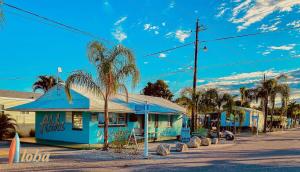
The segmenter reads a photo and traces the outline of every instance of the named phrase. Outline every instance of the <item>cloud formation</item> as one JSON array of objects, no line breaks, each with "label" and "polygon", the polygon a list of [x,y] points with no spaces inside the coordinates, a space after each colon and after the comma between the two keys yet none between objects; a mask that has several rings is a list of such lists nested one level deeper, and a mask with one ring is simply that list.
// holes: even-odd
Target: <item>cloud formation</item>
[{"label": "cloud formation", "polygon": [[287,44],[289,45],[275,46],[270,46],[269,49],[274,50],[281,50],[288,51],[294,49],[294,46],[295,48],[296,44]]},{"label": "cloud formation", "polygon": [[112,34],[116,40],[117,39],[120,43],[121,42],[126,39],[127,39],[127,36],[125,32],[124,33],[121,27],[117,28],[116,28],[114,32],[112,32]]},{"label": "cloud formation", "polygon": [[192,31],[186,30],[177,30],[175,34],[175,36],[179,41],[183,43],[184,41],[185,43],[185,38],[186,40],[189,36],[190,38],[191,32]]},{"label": "cloud formation", "polygon": [[125,17],[122,17],[113,24],[116,26],[120,24],[126,20],[127,18],[127,16],[123,16]]},{"label": "cloud formation", "polygon": [[232,16],[229,21],[233,23],[238,24],[237,29],[239,31],[243,30],[250,26],[251,25],[264,19],[264,18],[277,11],[280,12],[288,12],[292,11],[292,8],[297,5],[300,5],[300,1],[298,0],[249,0],[245,0],[243,1],[234,1],[239,4],[232,10]]}]

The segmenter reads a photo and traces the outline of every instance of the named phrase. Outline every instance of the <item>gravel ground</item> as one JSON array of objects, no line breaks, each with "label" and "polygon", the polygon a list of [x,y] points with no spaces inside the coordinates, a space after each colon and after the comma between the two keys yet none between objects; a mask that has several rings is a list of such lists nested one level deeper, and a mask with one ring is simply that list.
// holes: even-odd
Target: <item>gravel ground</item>
[{"label": "gravel ground", "polygon": [[[217,171],[222,170],[222,172],[233,171],[254,171],[273,172],[300,171],[300,128],[288,131],[270,133],[266,135],[247,137],[239,137],[235,144],[231,143],[222,144],[206,147],[202,147],[198,149],[191,149],[187,152],[182,153],[172,152],[170,156],[163,157],[155,155],[154,151],[158,143],[150,143],[150,158],[146,160],[140,155],[134,155],[120,154],[112,152],[105,152],[97,150],[74,150],[70,149],[35,145],[30,145],[22,144],[22,152],[25,148],[29,152],[34,152],[36,148],[41,151],[51,153],[49,163],[22,163],[14,164],[10,166],[6,163],[7,161],[6,155],[2,155],[8,151],[8,143],[0,142],[0,171],[165,171]],[[175,142],[169,142],[173,147]]]}]

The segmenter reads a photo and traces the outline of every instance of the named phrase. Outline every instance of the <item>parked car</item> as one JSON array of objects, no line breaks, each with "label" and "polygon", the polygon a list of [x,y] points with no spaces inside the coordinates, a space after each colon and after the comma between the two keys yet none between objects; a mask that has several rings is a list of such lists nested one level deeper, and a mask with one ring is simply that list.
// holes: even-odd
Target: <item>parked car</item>
[{"label": "parked car", "polygon": [[234,140],[234,134],[231,132],[227,130],[220,132],[220,135],[221,137],[226,139],[227,140]]}]

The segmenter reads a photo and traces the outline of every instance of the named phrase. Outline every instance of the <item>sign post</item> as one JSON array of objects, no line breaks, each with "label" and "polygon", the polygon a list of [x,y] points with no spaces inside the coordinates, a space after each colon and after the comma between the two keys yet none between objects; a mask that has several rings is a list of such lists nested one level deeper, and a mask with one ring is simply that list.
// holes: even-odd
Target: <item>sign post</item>
[{"label": "sign post", "polygon": [[146,100],[146,104],[144,106],[144,118],[145,122],[144,129],[144,158],[148,158],[148,123],[149,109],[147,101]]}]

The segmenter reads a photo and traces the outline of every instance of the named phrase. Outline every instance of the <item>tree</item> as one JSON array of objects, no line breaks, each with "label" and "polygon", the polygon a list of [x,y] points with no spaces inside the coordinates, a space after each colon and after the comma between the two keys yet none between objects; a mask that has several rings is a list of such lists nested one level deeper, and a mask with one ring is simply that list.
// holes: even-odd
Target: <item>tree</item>
[{"label": "tree", "polygon": [[300,106],[296,101],[293,101],[289,102],[287,110],[288,115],[292,120],[292,126],[295,127],[296,123],[297,116],[299,116]]},{"label": "tree", "polygon": [[11,118],[10,118],[8,114],[0,114],[0,140],[2,140],[8,136],[16,132],[16,129],[17,125],[15,119]]},{"label": "tree", "polygon": [[3,0],[0,0],[0,25],[3,23],[4,19],[3,8],[2,10],[3,6],[2,8],[3,4]]},{"label": "tree", "polygon": [[209,89],[206,93],[206,99],[211,100],[211,102],[210,104],[214,106],[217,111],[218,116],[217,119],[217,132],[219,138],[220,136],[219,134],[220,130],[220,121],[222,110],[223,105],[230,99],[231,99],[231,95],[227,93],[221,93],[216,89]]},{"label": "tree", "polygon": [[127,100],[128,102],[128,92],[126,87],[124,84],[126,78],[131,77],[132,81],[132,86],[135,87],[139,80],[139,72],[136,65],[134,56],[133,52],[129,49],[121,45],[117,45],[111,50],[107,50],[104,45],[96,41],[90,44],[88,48],[88,60],[95,66],[96,70],[96,79],[93,78],[91,74],[83,71],[76,71],[68,77],[67,82],[66,80],[65,90],[69,100],[71,101],[72,99],[70,92],[72,85],[75,85],[87,88],[90,92],[98,96],[104,100],[104,144],[103,150],[108,150],[109,145],[108,142],[108,134],[109,116],[108,103],[112,96],[116,94],[118,91],[122,91],[126,93]]},{"label": "tree", "polygon": [[240,93],[241,99],[240,100],[241,104],[240,102],[241,106],[243,106],[246,101],[246,94],[245,96],[246,92],[246,88],[245,87],[241,87],[240,89]]},{"label": "tree", "polygon": [[174,96],[170,90],[169,91],[169,86],[162,80],[158,80],[154,83],[148,82],[146,87],[142,90],[142,94],[157,97],[161,97],[165,99],[172,100],[173,96]]},{"label": "tree", "polygon": [[42,76],[38,76],[38,80],[33,84],[33,91],[35,92],[37,90],[42,90],[45,94],[50,89],[56,85],[57,85],[57,80],[54,76],[40,75]]}]

